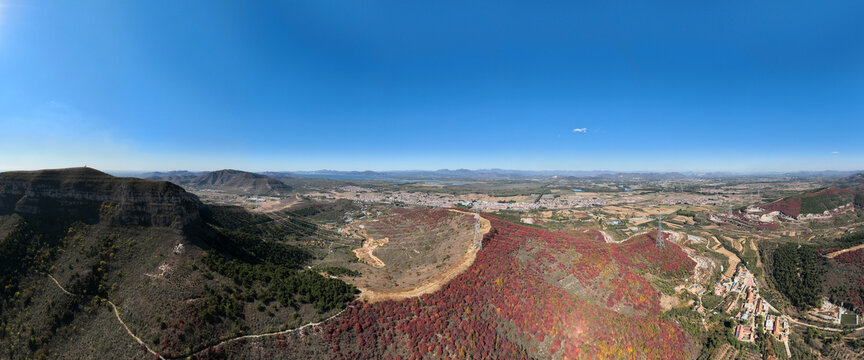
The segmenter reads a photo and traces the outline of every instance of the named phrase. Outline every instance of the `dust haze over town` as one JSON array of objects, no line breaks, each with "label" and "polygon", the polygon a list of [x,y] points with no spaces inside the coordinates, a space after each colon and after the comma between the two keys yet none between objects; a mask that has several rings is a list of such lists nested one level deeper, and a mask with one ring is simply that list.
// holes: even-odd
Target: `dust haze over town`
[{"label": "dust haze over town", "polygon": [[0,358],[23,359],[858,359],[864,357],[864,152],[856,136],[864,131],[861,3],[810,4],[782,2],[703,4],[658,4],[570,2],[527,3],[313,2],[58,2],[0,0],[0,255]]}]

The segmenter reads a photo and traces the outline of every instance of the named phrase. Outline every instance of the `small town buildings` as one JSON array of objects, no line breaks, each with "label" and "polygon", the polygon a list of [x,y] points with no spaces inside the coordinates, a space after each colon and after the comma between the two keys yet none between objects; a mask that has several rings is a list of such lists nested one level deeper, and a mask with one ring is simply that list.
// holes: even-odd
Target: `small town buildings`
[{"label": "small town buildings", "polygon": [[749,342],[753,342],[753,330],[751,326],[737,325],[734,334],[736,338],[740,341]]},{"label": "small town buildings", "polygon": [[706,292],[706,289],[700,284],[696,283],[691,285],[687,288],[687,291],[698,296],[700,296]]},{"label": "small town buildings", "polygon": [[775,324],[776,320],[774,315],[768,315],[765,321],[764,326],[765,330],[772,333],[775,328]]},{"label": "small town buildings", "polygon": [[726,313],[730,313],[731,314],[734,309],[736,304],[737,304],[737,301],[732,301],[726,306],[725,311]]}]

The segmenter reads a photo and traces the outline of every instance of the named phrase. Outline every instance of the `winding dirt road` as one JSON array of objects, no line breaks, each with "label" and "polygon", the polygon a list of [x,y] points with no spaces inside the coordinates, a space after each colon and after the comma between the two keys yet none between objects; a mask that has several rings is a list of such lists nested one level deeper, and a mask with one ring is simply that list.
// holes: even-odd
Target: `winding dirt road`
[{"label": "winding dirt road", "polygon": [[[375,291],[365,290],[359,298],[372,302],[394,299],[401,299],[418,296],[436,291],[453,278],[468,268],[473,263],[479,250],[471,245],[460,261],[432,278],[428,281],[412,288],[393,291]],[[223,340],[181,356],[166,358],[154,350],[132,332],[120,315],[118,308],[111,300],[97,296],[92,296],[111,306],[116,318],[130,337],[131,337],[151,354],[161,360],[169,360],[182,359],[197,355],[211,348],[225,345],[232,342],[247,339],[254,339],[294,333],[310,327],[316,327],[342,314],[349,306],[337,313],[325,319],[318,322],[309,323],[297,328],[259,334],[240,335]],[[481,224],[481,237],[491,230],[491,222],[474,212],[475,217]],[[89,296],[70,292],[61,285],[53,275],[46,274],[62,292],[70,296]],[[450,209],[455,212],[468,213],[460,210]]]},{"label": "winding dirt road", "polygon": [[847,331],[856,332],[864,329],[864,326],[856,327],[858,328],[841,329],[829,327],[825,327],[811,324],[804,322],[798,320],[789,316],[785,317],[791,322],[799,325],[806,326],[826,331],[839,332]]},{"label": "winding dirt road", "polygon": [[[103,302],[107,302],[112,308],[116,318],[130,336],[150,353],[156,356],[160,359],[165,360],[165,358],[158,353],[152,349],[143,341],[133,333],[122,319],[119,313],[117,306],[111,301],[107,299],[97,296],[93,296]],[[46,275],[56,284],[58,288],[66,294],[73,296],[85,296],[78,294],[74,294],[65,289],[50,273]]]},{"label": "winding dirt road", "polygon": [[[215,344],[209,345],[191,353],[175,357],[166,358],[151,348],[143,341],[139,337],[134,334],[120,316],[118,308],[112,301],[98,296],[92,296],[103,302],[107,303],[111,306],[116,318],[130,336],[150,353],[161,360],[166,360],[183,359],[200,354],[210,348],[222,346],[229,343],[240,340],[261,338],[294,333],[310,327],[316,327],[340,315],[351,306],[349,306],[335,314],[325,319],[318,322],[309,323],[297,328],[259,334],[242,335],[229,338],[221,341]],[[67,290],[50,274],[46,274],[63,293],[72,296],[87,296],[87,295],[71,293]]]},{"label": "winding dirt road", "polygon": [[379,247],[389,243],[389,238],[385,237],[377,240],[367,236],[361,248],[355,249],[353,251],[356,257],[360,260],[376,268],[384,268],[386,265],[381,259],[374,255],[374,250]]},{"label": "winding dirt road", "polygon": [[186,355],[175,357],[165,359],[167,360],[182,359],[197,355],[211,348],[219,347],[232,342],[245,339],[254,339],[288,334],[300,331],[309,327],[316,327],[340,315],[351,306],[349,306],[326,319],[316,322],[307,324],[297,328],[274,332],[238,336],[227,339],[215,344],[210,345]]},{"label": "winding dirt road", "polygon": [[855,251],[860,249],[864,249],[864,244],[863,244],[861,245],[860,245],[836,251],[825,255],[825,257],[830,258],[834,258],[837,256],[847,252]]}]

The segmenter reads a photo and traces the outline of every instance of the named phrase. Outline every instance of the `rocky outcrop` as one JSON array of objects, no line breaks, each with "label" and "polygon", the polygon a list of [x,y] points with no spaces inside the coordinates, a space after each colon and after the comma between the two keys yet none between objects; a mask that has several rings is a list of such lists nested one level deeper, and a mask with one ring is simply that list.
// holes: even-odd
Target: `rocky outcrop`
[{"label": "rocky outcrop", "polygon": [[103,222],[120,225],[158,226],[180,228],[200,217],[199,211],[201,204],[197,198],[179,186],[165,181],[153,181],[134,178],[118,178],[90,168],[71,168],[64,169],[0,173],[0,214],[18,213],[24,216],[65,217],[90,223]]}]

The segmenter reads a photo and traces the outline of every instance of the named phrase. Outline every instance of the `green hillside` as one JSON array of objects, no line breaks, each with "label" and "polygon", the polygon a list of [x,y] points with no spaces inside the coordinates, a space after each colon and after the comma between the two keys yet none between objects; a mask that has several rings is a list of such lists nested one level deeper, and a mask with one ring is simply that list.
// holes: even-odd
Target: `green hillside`
[{"label": "green hillside", "polygon": [[[339,280],[327,278],[304,268],[316,256],[307,250],[289,244],[320,233],[315,225],[301,220],[278,221],[237,208],[205,207],[180,189],[175,195],[162,197],[162,201],[193,204],[170,210],[133,206],[133,199],[153,197],[153,189],[176,186],[163,182],[135,180],[143,185],[121,191],[125,198],[115,198],[116,193],[103,190],[124,188],[115,183],[129,181],[102,174],[83,187],[75,179],[75,172],[62,171],[39,175],[41,192],[24,213],[12,205],[0,213],[0,262],[2,305],[0,309],[0,358],[47,358],[104,359],[107,353],[112,358],[153,358],[151,350],[167,357],[187,355],[229,337],[297,326],[328,316],[345,307],[357,290]],[[34,189],[34,183],[26,177],[0,177],[0,197],[35,196],[19,189]],[[173,211],[188,223],[181,226],[159,226],[135,221],[123,223],[116,221],[134,216],[149,218],[156,213],[164,217]],[[92,200],[75,202],[51,197],[61,193],[49,188],[60,185],[82,190],[77,199],[88,198]],[[106,216],[114,203],[121,209],[112,216]],[[121,324],[145,343],[138,345]],[[78,209],[68,213],[65,203]]]}]

